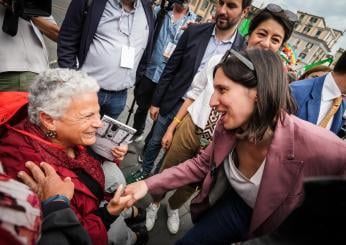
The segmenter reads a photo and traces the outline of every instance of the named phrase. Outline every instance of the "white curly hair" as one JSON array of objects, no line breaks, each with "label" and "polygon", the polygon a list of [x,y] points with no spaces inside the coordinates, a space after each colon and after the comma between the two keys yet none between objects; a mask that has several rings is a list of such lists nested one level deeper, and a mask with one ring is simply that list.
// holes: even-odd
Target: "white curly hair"
[{"label": "white curly hair", "polygon": [[39,112],[43,112],[55,119],[60,117],[64,114],[72,99],[79,96],[81,94],[99,91],[99,86],[95,80],[84,73],[83,72],[69,69],[58,68],[54,69],[49,69],[39,74],[33,82],[29,90],[29,100],[28,113],[31,122],[37,125],[40,125]]}]

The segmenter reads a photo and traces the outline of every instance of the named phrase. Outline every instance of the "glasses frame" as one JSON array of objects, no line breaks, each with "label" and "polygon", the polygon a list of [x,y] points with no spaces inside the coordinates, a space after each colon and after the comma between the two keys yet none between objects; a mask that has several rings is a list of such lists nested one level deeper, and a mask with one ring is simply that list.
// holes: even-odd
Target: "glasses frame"
[{"label": "glasses frame", "polygon": [[284,9],[280,6],[276,4],[270,3],[264,8],[267,9],[269,11],[273,13],[279,13],[283,12],[289,21],[293,22],[297,22],[298,20],[298,16],[290,10]]},{"label": "glasses frame", "polygon": [[230,55],[233,55],[239,60],[249,69],[252,71],[255,71],[255,68],[252,62],[247,58],[243,56],[243,55],[236,51],[232,49],[228,49],[230,50],[227,50],[220,63],[224,63],[229,56],[230,58]]}]

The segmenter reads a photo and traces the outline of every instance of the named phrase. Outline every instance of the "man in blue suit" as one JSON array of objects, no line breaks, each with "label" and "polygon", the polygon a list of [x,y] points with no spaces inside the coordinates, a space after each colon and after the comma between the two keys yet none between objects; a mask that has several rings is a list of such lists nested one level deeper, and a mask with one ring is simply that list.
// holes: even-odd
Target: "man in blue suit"
[{"label": "man in blue suit", "polygon": [[[346,111],[345,113],[346,105],[345,97],[346,91],[346,50],[340,57],[334,67],[333,71],[324,76],[291,83],[291,90],[298,107],[297,116],[314,124],[319,125],[339,135],[341,131],[345,131]],[[331,112],[333,106],[335,110]]]}]

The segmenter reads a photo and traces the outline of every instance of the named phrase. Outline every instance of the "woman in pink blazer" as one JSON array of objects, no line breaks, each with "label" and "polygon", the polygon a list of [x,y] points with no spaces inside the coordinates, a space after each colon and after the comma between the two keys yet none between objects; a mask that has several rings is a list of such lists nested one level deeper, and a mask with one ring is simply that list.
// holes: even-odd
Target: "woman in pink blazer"
[{"label": "woman in pink blazer", "polygon": [[345,175],[346,159],[346,144],[330,132],[291,115],[295,110],[279,56],[270,51],[254,49],[238,53],[232,50],[226,54],[220,64],[214,68],[214,91],[210,104],[223,114],[216,128],[212,143],[196,157],[145,180],[127,186],[125,193],[130,194],[137,200],[141,198],[148,192],[155,196],[191,183],[201,182],[201,190],[191,203],[191,215],[195,224],[177,244],[227,244],[270,233],[275,230],[302,201],[304,197],[303,188],[304,177],[330,175]]}]

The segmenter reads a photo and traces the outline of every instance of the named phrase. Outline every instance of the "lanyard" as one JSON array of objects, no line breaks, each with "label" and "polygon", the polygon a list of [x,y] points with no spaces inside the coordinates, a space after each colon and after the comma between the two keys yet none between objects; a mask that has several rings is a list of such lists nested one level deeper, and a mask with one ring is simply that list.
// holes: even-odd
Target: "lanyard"
[{"label": "lanyard", "polygon": [[177,39],[178,36],[182,30],[181,29],[186,23],[188,21],[188,17],[186,16],[190,13],[188,13],[185,15],[180,19],[176,20],[176,22],[173,21],[173,10],[169,16],[169,22],[173,24],[172,28],[174,28],[174,24],[180,22],[181,22],[178,26],[177,24],[176,34],[175,32],[173,42],[175,43]]}]

